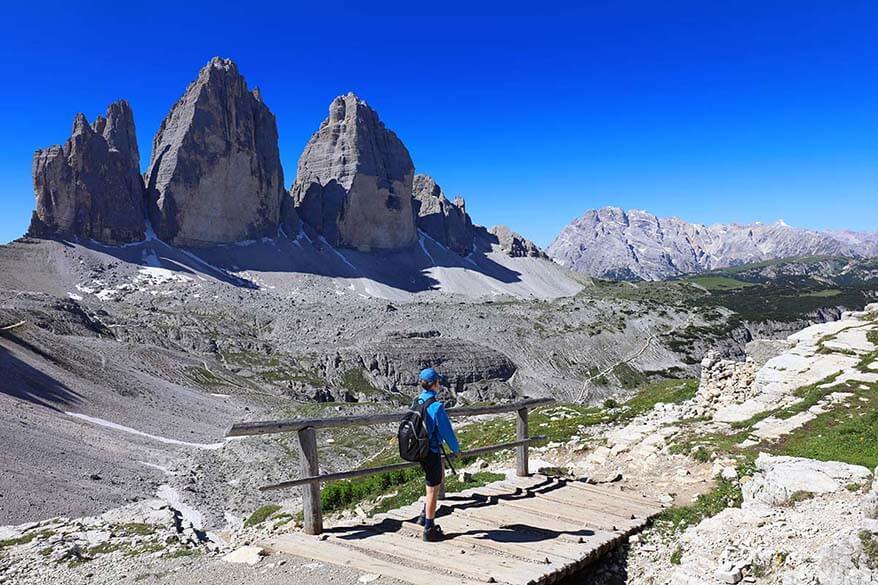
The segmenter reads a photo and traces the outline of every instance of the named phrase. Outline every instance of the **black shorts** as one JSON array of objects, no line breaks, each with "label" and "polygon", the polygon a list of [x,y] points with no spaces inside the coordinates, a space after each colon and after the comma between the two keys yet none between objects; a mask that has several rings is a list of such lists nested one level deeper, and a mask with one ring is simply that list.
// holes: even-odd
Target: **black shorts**
[{"label": "black shorts", "polygon": [[431,451],[425,460],[420,462],[425,474],[425,482],[426,486],[433,487],[440,485],[443,479],[444,471],[440,454]]}]

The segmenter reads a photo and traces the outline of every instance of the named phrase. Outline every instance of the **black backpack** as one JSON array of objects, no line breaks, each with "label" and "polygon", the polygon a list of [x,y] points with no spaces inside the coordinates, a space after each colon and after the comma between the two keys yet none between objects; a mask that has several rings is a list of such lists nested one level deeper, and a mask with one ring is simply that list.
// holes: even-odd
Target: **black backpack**
[{"label": "black backpack", "polygon": [[426,460],[430,452],[429,433],[427,428],[426,413],[427,408],[437,400],[434,396],[422,403],[416,398],[410,408],[405,414],[399,426],[398,433],[399,453],[402,459],[413,462],[420,462]]}]

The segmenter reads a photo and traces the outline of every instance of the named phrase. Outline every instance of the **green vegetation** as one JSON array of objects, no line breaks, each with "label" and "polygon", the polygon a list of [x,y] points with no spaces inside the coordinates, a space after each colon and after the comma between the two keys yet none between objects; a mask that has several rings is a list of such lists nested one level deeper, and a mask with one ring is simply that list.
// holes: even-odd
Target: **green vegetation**
[{"label": "green vegetation", "polygon": [[35,531],[36,530],[27,532],[19,537],[4,540],[0,540],[0,551],[5,548],[20,545],[27,544],[38,538],[43,539],[49,538],[55,534],[53,531],[49,530]]},{"label": "green vegetation", "polygon": [[188,369],[187,373],[192,382],[198,385],[209,387],[220,386],[228,384],[228,381],[215,374],[206,368],[202,367],[194,367]]},{"label": "green vegetation", "polygon": [[742,500],[740,487],[735,483],[724,480],[720,480],[713,490],[698,496],[695,502],[687,506],[670,508],[662,512],[655,520],[656,529],[664,533],[681,531],[691,525],[696,524],[707,518],[711,517],[729,507],[740,507]]},{"label": "green vegetation", "polygon": [[156,526],[148,523],[127,523],[119,526],[119,530],[127,535],[146,536],[156,533]]},{"label": "green vegetation", "polygon": [[685,279],[685,281],[699,285],[711,291],[720,290],[736,290],[751,286],[755,284],[738,280],[725,276],[698,276]]},{"label": "green vegetation", "polygon": [[619,382],[622,387],[628,390],[636,389],[642,385],[646,380],[645,376],[640,372],[636,370],[626,363],[622,362],[613,368],[612,373]]},{"label": "green vegetation", "polygon": [[[424,493],[423,473],[418,468],[418,476],[413,480],[399,486],[395,495],[385,498],[374,508],[368,513],[371,515],[386,512],[393,509],[413,503]],[[456,476],[449,476],[445,478],[447,492],[457,492],[467,489],[479,487],[504,479],[506,475],[487,472],[478,472],[472,475],[472,480],[468,482],[461,482]]]},{"label": "green vegetation", "polygon": [[838,289],[825,289],[823,290],[813,291],[802,294],[801,296],[806,297],[834,297],[842,294],[842,291]]},{"label": "green vegetation", "polygon": [[675,548],[670,557],[670,563],[673,565],[680,565],[682,557],[683,551],[679,546]]},{"label": "green vegetation", "polygon": [[250,517],[244,523],[245,527],[249,527],[258,525],[264,522],[275,513],[281,509],[281,506],[273,504],[268,504],[262,506],[252,513]]},{"label": "green vegetation", "polygon": [[793,507],[797,503],[809,500],[814,498],[815,494],[811,492],[799,490],[792,493],[784,504],[788,507]]},{"label": "green vegetation", "polygon": [[864,530],[858,534],[861,543],[868,567],[871,569],[878,569],[878,539],[868,531]]},{"label": "green vegetation", "polygon": [[355,395],[362,394],[366,396],[371,396],[381,394],[380,390],[372,385],[366,378],[362,369],[352,369],[345,372],[342,377],[342,386]]},{"label": "green vegetation", "polygon": [[[379,513],[414,502],[424,493],[423,472],[419,466],[406,469],[383,473],[350,480],[343,480],[327,483],[321,491],[321,503],[325,512],[337,511],[349,508],[357,504],[373,500],[392,491],[396,493],[382,500],[370,511],[370,515]],[[472,482],[463,483],[453,476],[446,477],[446,490],[451,491],[458,491],[469,488],[481,486],[491,482],[503,479],[503,475],[484,472],[473,474]]]},{"label": "green vegetation", "polygon": [[201,553],[200,549],[192,548],[181,548],[169,555],[169,558],[176,558],[193,557],[197,556]]},{"label": "green vegetation", "polygon": [[844,403],[820,415],[768,447],[775,453],[810,458],[825,461],[838,461],[865,466],[872,469],[878,466],[878,384],[869,384],[866,389],[861,389],[861,383],[856,382],[827,389],[825,392],[844,391],[852,393],[852,397]]},{"label": "green vegetation", "polygon": [[[529,431],[531,435],[545,435],[548,441],[565,442],[581,432],[583,427],[606,423],[625,422],[651,409],[659,402],[676,403],[692,398],[697,388],[697,380],[685,379],[681,380],[666,380],[649,384],[621,405],[613,401],[612,407],[585,406],[568,404],[556,405],[535,410],[529,415]],[[395,491],[396,495],[381,502],[375,510],[380,511],[388,509],[385,505],[398,506],[424,488],[421,468],[415,467],[353,479],[326,483],[321,491],[321,503],[326,512],[342,510]],[[472,449],[516,440],[513,415],[505,415],[458,428],[458,437],[465,449]],[[372,467],[399,462],[398,454],[390,439],[387,447],[362,466]],[[498,479],[491,474],[476,473],[472,485],[458,485],[456,478],[449,478],[447,487],[449,491],[471,487]],[[469,461],[463,460],[465,466]]]}]

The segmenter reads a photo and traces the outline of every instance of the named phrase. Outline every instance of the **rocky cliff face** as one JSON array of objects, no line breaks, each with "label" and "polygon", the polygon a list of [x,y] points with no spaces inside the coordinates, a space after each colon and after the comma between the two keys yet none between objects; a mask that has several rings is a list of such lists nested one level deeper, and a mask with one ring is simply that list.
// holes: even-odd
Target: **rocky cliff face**
[{"label": "rocky cliff face", "polygon": [[472,251],[474,234],[472,221],[466,211],[464,200],[460,197],[449,200],[434,179],[430,176],[418,174],[414,176],[413,188],[414,204],[417,217],[417,227],[435,240],[461,255],[465,256]]},{"label": "rocky cliff face", "polygon": [[150,218],[159,237],[172,244],[183,246],[199,246],[272,236],[277,233],[285,192],[278,148],[278,138],[275,117],[264,103],[258,90],[249,91],[245,80],[231,60],[214,58],[205,66],[164,120],[154,140],[152,158],[146,175]]},{"label": "rocky cliff face", "polygon": [[118,101],[109,106],[105,117],[99,116],[91,126],[83,114],[77,114],[71,136],[63,146],[58,145],[34,152],[33,177],[36,205],[28,234],[37,237],[80,237],[108,244],[120,244],[144,239],[143,185],[139,170],[139,158],[132,109],[126,101]]},{"label": "rocky cliff face", "polygon": [[874,234],[834,233],[795,228],[779,222],[773,224],[719,225],[708,226],[688,223],[677,218],[659,218],[645,211],[606,207],[589,211],[566,226],[547,250],[551,257],[567,267],[594,276],[624,280],[660,280],[684,274],[748,263],[787,257],[822,255],[857,257],[878,255]]},{"label": "rocky cliff face", "polygon": [[297,177],[292,189],[293,199],[300,218],[312,229],[326,238],[330,244],[365,251],[403,248],[414,244],[417,239],[414,213],[412,207],[412,189],[414,166],[407,150],[399,138],[380,121],[376,112],[350,92],[334,99],[329,108],[329,115],[309,141],[299,160]]},{"label": "rocky cliff face", "polygon": [[512,257],[529,257],[546,258],[546,254],[535,244],[509,228],[503,225],[498,225],[487,231],[489,235],[500,248],[503,252]]}]

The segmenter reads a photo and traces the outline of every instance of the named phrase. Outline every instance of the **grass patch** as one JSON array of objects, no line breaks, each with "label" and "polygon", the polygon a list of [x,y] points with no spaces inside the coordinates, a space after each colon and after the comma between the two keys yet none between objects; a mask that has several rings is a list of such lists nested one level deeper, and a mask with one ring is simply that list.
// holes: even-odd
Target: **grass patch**
[{"label": "grass patch", "polygon": [[802,294],[801,296],[804,297],[827,298],[837,296],[843,293],[838,289],[824,289],[826,290],[813,291]]},{"label": "grass patch", "polygon": [[168,556],[171,558],[177,558],[194,557],[200,555],[201,553],[200,549],[190,548],[180,548]]},{"label": "grass patch", "polygon": [[357,504],[374,499],[399,487],[417,480],[423,481],[423,471],[418,467],[388,472],[347,480],[342,480],[326,483],[321,490],[321,501],[322,509],[326,512],[338,511],[350,508]]},{"label": "grass patch", "polygon": [[9,547],[27,544],[38,538],[43,539],[49,538],[55,534],[55,532],[50,530],[44,530],[40,531],[30,531],[18,537],[4,540],[0,540],[0,550]]},{"label": "grass patch", "polygon": [[202,367],[193,367],[188,369],[187,373],[192,382],[199,385],[208,387],[221,386],[226,385],[229,383],[206,368]]},{"label": "grass patch", "polygon": [[737,484],[721,479],[712,491],[698,496],[695,502],[687,506],[670,508],[662,512],[655,520],[655,526],[660,532],[670,533],[684,530],[688,526],[696,524],[707,518],[714,516],[723,510],[730,507],[740,507],[742,500],[741,490]]},{"label": "grass patch", "polygon": [[[399,486],[396,494],[383,500],[368,513],[371,515],[381,513],[410,504],[418,500],[424,493],[423,473],[418,469],[418,477]],[[489,483],[503,480],[506,475],[488,472],[478,472],[472,475],[472,481],[462,482],[455,476],[449,476],[445,478],[446,490],[450,493],[483,486]]]},{"label": "grass patch", "polygon": [[861,389],[858,381],[845,386],[837,387],[832,390],[843,389],[852,393],[852,397],[844,404],[838,405],[830,411],[823,413],[770,446],[770,450],[779,454],[810,458],[825,461],[839,461],[862,466],[873,469],[878,465],[878,384],[870,384],[866,390]]},{"label": "grass patch", "polygon": [[736,290],[751,286],[755,286],[753,284],[735,279],[730,277],[722,276],[699,276],[699,277],[686,278],[686,282],[697,284],[711,291],[718,290],[724,291],[729,290]]},{"label": "grass patch", "polygon": [[873,569],[878,569],[878,539],[868,531],[862,530],[858,534],[863,550],[868,568]]},{"label": "grass patch", "polygon": [[252,513],[250,517],[244,523],[245,527],[250,527],[258,525],[264,522],[276,512],[280,510],[281,506],[274,504],[268,504],[262,506]]},{"label": "grass patch", "polygon": [[372,396],[382,394],[381,390],[372,385],[366,377],[362,369],[352,369],[346,371],[342,376],[341,382],[343,387],[355,395],[361,394],[367,396]]},{"label": "grass patch", "polygon": [[683,551],[679,546],[675,548],[670,557],[670,563],[673,565],[680,565],[682,557]]},{"label": "grass patch", "polygon": [[801,490],[792,493],[785,503],[786,507],[792,507],[797,503],[806,501],[814,498],[815,494],[814,493]]},{"label": "grass patch", "polygon": [[154,525],[146,523],[126,523],[119,526],[119,529],[127,535],[146,536],[154,534],[158,528]]}]

